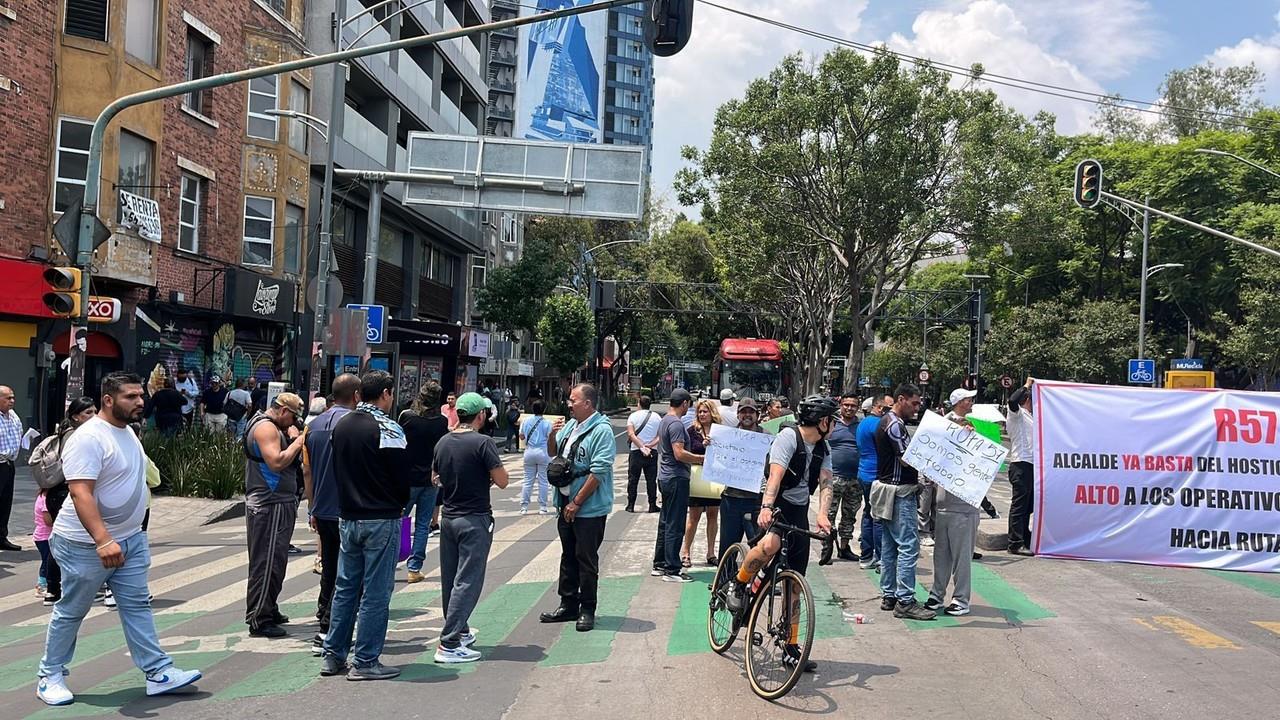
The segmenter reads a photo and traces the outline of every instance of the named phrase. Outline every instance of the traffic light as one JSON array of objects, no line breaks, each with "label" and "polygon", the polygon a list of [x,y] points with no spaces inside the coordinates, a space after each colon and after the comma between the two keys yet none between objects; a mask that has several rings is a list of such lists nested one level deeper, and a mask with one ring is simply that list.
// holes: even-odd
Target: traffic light
[{"label": "traffic light", "polygon": [[1074,202],[1083,209],[1091,209],[1097,206],[1101,200],[1102,192],[1102,166],[1097,160],[1088,159],[1080,161],[1076,168],[1074,186]]},{"label": "traffic light", "polygon": [[693,8],[695,0],[650,0],[647,16],[644,25],[644,36],[647,47],[655,56],[668,57],[679,52],[688,42],[691,32]]},{"label": "traffic light", "polygon": [[43,272],[43,279],[53,290],[42,295],[43,304],[56,316],[70,318],[79,317],[81,310],[80,294],[82,279],[81,269],[67,267],[50,267]]}]

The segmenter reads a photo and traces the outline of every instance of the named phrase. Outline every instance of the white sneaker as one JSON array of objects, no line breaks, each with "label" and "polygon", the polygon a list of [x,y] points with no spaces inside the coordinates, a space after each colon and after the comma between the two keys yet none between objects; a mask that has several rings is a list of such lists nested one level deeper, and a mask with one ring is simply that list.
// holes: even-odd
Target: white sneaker
[{"label": "white sneaker", "polygon": [[108,608],[116,608],[117,604],[116,600],[112,591],[108,590],[103,600],[103,605]]},{"label": "white sneaker", "polygon": [[470,648],[476,641],[477,632],[475,628],[471,628],[468,632],[462,635],[459,640],[462,646]]},{"label": "white sneaker", "polygon": [[202,678],[202,673],[197,670],[183,670],[172,666],[147,675],[146,688],[146,695],[151,696],[164,694],[191,684]]},{"label": "white sneaker", "polygon": [[71,704],[74,700],[74,696],[66,685],[64,676],[59,676],[44,677],[39,679],[36,693],[38,698],[48,705],[59,706]]},{"label": "white sneaker", "polygon": [[927,536],[922,538],[920,544],[925,547],[932,547],[936,544],[932,537]]},{"label": "white sneaker", "polygon": [[683,573],[678,574],[664,574],[662,578],[663,582],[684,583],[690,583],[694,581],[692,577]]},{"label": "white sneaker", "polygon": [[447,648],[441,645],[437,649],[433,659],[437,663],[456,664],[473,662],[481,658],[481,653],[463,645],[456,648]]},{"label": "white sneaker", "polygon": [[523,516],[528,514],[528,507],[526,506],[521,506],[520,511],[519,509],[519,514]]},{"label": "white sneaker", "polygon": [[553,511],[548,507],[543,506],[539,511],[539,515],[550,515]]},{"label": "white sneaker", "polygon": [[859,568],[862,570],[867,570],[872,567],[873,561],[869,560],[861,560],[859,563]]},{"label": "white sneaker", "polygon": [[661,577],[666,575],[666,571],[659,568],[655,568],[651,571],[650,575],[654,577]]}]

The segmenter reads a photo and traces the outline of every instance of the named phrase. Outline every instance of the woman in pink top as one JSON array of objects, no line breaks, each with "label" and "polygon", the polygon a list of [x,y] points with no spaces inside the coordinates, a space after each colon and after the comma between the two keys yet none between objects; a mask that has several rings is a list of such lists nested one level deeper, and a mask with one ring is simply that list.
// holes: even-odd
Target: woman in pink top
[{"label": "woman in pink top", "polygon": [[36,499],[34,507],[34,528],[33,537],[41,558],[41,562],[38,579],[37,594],[42,599],[46,598],[47,578],[50,564],[56,562],[52,557],[49,544],[53,519],[47,508],[46,491],[41,489]]}]

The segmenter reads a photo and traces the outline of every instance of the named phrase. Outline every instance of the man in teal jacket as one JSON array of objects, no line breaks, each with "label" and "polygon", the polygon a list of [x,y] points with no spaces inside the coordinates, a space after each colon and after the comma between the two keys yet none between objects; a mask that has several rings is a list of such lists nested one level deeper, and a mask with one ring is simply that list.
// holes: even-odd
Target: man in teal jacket
[{"label": "man in teal jacket", "polygon": [[563,450],[567,458],[572,451],[573,481],[555,493],[555,503],[559,512],[557,523],[562,549],[558,587],[560,603],[556,610],[540,614],[543,623],[576,621],[576,629],[582,633],[594,628],[599,570],[599,549],[604,539],[606,519],[613,505],[613,471],[616,449],[612,428],[607,418],[597,411],[600,392],[591,384],[579,384],[569,394],[569,421],[560,420],[555,423],[548,437],[548,453],[553,457]]}]

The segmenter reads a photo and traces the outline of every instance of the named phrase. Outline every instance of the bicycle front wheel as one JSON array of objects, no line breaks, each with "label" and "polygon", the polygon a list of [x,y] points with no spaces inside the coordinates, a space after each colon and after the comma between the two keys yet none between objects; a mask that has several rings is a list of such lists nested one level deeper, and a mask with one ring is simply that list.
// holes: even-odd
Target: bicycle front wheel
[{"label": "bicycle front wheel", "polygon": [[[752,689],[759,697],[773,701],[785,696],[798,682],[810,655],[815,625],[815,605],[810,587],[803,576],[792,570],[783,570],[763,587],[756,597],[747,628],[746,670]],[[774,587],[782,591],[775,595]]]},{"label": "bicycle front wheel", "polygon": [[740,620],[728,607],[726,601],[727,592],[731,592],[739,569],[744,561],[749,547],[744,543],[739,542],[727,548],[720,560],[711,588],[708,616],[708,639],[713,650],[722,655],[732,646],[740,626]]}]

